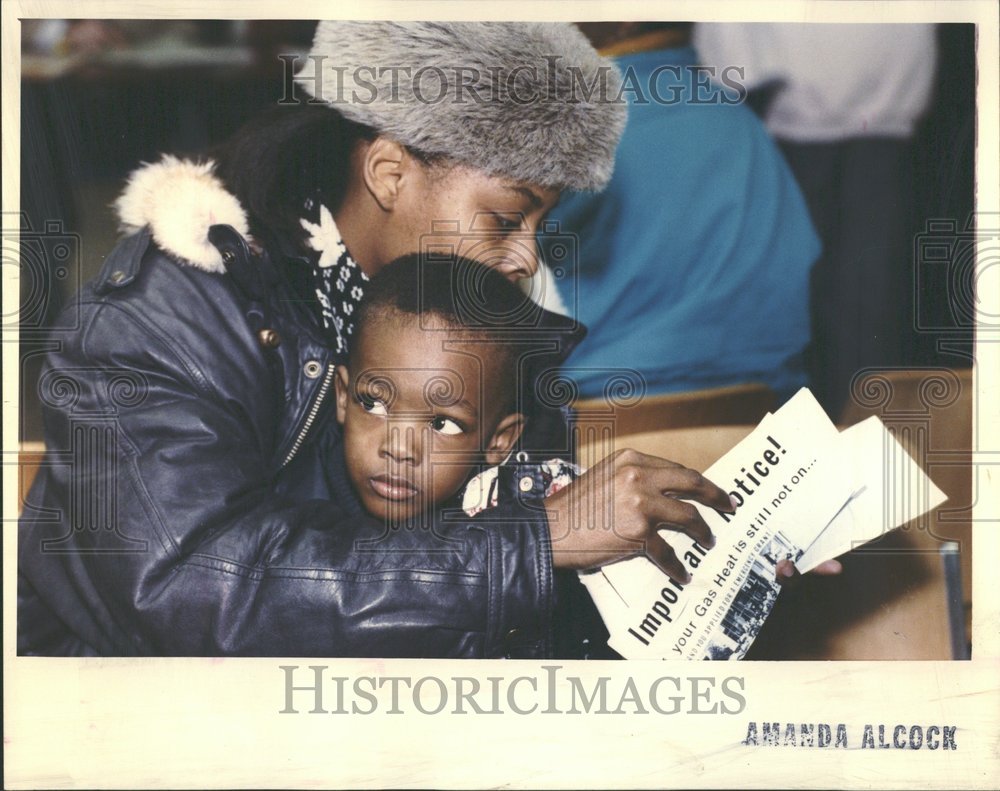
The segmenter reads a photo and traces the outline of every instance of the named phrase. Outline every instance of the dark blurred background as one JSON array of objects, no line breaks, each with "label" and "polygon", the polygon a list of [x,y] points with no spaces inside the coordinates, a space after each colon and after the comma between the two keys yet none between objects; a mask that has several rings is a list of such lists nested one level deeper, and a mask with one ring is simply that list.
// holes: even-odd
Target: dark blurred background
[{"label": "dark blurred background", "polygon": [[[41,356],[57,340],[46,332],[58,310],[85,280],[94,275],[117,239],[116,220],[110,207],[130,170],[164,152],[196,155],[223,141],[250,117],[280,100],[286,87],[280,53],[302,55],[308,51],[315,23],[308,21],[25,20],[22,25],[21,217],[4,214],[5,249],[13,229],[21,227],[20,254],[4,260],[20,261],[22,276],[21,313],[21,440],[36,441],[42,439],[35,390]],[[933,219],[943,221],[934,228],[964,230],[972,212],[975,142],[975,29],[973,24],[938,25],[939,53],[934,100],[919,127],[914,146],[915,191],[912,224],[915,247]],[[968,316],[957,315],[947,296],[955,293],[955,261],[923,268],[916,282],[915,310],[925,331],[912,331],[904,365],[971,366],[972,330]],[[972,294],[972,266],[956,275]]]},{"label": "dark blurred background", "polygon": [[42,356],[58,338],[44,331],[82,282],[95,275],[118,239],[117,220],[111,207],[129,173],[143,161],[156,160],[161,152],[197,156],[228,138],[242,123],[281,99],[286,84],[279,54],[304,55],[311,43],[316,21],[26,20],[22,22],[21,141],[21,217],[4,214],[5,248],[9,226],[21,227],[21,441],[41,441],[42,431],[35,390]]}]

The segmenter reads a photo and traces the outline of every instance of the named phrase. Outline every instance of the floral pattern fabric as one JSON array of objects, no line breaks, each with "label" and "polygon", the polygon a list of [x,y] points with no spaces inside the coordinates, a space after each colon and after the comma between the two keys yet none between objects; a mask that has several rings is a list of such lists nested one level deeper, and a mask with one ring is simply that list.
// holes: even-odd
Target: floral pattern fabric
[{"label": "floral pattern fabric", "polygon": [[301,224],[310,235],[308,245],[320,254],[313,264],[315,295],[319,305],[321,323],[334,345],[337,353],[342,355],[348,352],[350,339],[355,330],[357,309],[364,294],[364,288],[369,279],[351,256],[344,243],[330,211],[325,205],[320,205],[318,224],[302,218]]},{"label": "floral pattern fabric", "polygon": [[[467,483],[462,496],[462,508],[468,516],[474,516],[487,508],[497,507],[499,497],[499,475],[500,467],[494,466],[475,476]],[[571,462],[560,459],[552,459],[538,464],[529,465],[533,471],[539,473],[543,487],[543,497],[549,497],[568,485],[582,473],[582,468]]]}]

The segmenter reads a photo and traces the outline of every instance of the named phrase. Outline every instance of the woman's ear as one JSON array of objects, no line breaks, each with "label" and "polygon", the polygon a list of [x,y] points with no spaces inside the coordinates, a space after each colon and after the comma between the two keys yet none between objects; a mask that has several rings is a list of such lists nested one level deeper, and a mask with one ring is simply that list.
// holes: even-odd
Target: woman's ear
[{"label": "woman's ear", "polygon": [[494,465],[501,464],[506,458],[522,433],[526,422],[525,416],[520,413],[511,413],[501,419],[488,443],[485,455],[485,459],[488,464]]},{"label": "woman's ear", "polygon": [[399,198],[399,194],[408,172],[416,164],[403,145],[386,137],[378,137],[364,148],[362,163],[362,176],[367,189],[374,199],[383,210],[390,211],[394,208]]},{"label": "woman's ear", "polygon": [[335,382],[336,400],[336,415],[338,423],[343,426],[345,422],[349,391],[349,374],[348,370],[345,366],[339,365],[336,368]]}]

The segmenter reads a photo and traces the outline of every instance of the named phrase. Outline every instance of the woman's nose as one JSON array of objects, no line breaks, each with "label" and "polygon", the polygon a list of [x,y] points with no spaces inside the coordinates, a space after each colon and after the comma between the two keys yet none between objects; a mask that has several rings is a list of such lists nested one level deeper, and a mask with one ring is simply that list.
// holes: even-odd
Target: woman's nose
[{"label": "woman's nose", "polygon": [[511,282],[532,278],[539,268],[539,251],[534,234],[519,236],[519,237],[507,245],[504,255],[494,267]]}]

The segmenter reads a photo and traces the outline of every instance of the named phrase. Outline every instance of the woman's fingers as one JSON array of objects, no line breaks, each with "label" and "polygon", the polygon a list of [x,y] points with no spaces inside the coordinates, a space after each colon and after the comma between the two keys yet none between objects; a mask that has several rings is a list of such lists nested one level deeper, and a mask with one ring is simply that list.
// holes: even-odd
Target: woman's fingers
[{"label": "woman's fingers", "polygon": [[659,495],[654,497],[647,510],[652,526],[657,529],[665,529],[683,532],[705,548],[712,548],[715,544],[715,538],[707,524],[695,506],[690,503],[667,496]]},{"label": "woman's fingers", "polygon": [[797,576],[799,573],[791,560],[783,559],[778,561],[775,567],[775,576],[778,583],[783,585]]},{"label": "woman's fingers", "polygon": [[833,559],[822,562],[812,569],[809,573],[824,576],[828,576],[840,574],[843,570],[843,567],[840,561]]},{"label": "woman's fingers", "polygon": [[712,508],[729,513],[735,510],[728,493],[696,471],[667,460],[626,449],[613,457],[627,479],[646,489],[651,489],[663,494],[695,501]]},{"label": "woman's fingers", "polygon": [[[545,501],[552,538],[553,562],[559,567],[586,568],[641,554],[645,556],[671,578],[682,584],[690,581],[690,575],[674,550],[657,531],[664,529],[682,532],[707,549],[715,546],[715,537],[693,501],[728,514],[736,510],[728,493],[697,472],[670,461],[631,450],[622,450],[606,458],[575,482]],[[776,578],[783,583],[795,578],[798,573],[791,561],[780,561],[776,569]],[[820,575],[838,574],[842,568],[838,561],[828,561],[817,566],[812,573]]]},{"label": "woman's fingers", "polygon": [[677,556],[675,550],[658,535],[654,533],[647,539],[645,555],[650,560],[662,571],[675,581],[681,584],[688,584],[691,580],[691,575]]},{"label": "woman's fingers", "polygon": [[652,468],[660,468],[683,469],[683,465],[664,458],[643,453],[631,448],[623,448],[611,454],[602,461],[602,463],[610,462],[625,464],[637,464]]},{"label": "woman's fingers", "polygon": [[546,500],[554,563],[559,567],[587,568],[643,553],[678,582],[687,578],[687,572],[658,530],[664,528],[683,532],[704,547],[713,547],[715,540],[706,522],[690,500],[721,511],[731,512],[733,507],[728,494],[699,473],[667,460],[624,449],[606,458],[572,484]]},{"label": "woman's fingers", "polygon": [[[775,571],[776,580],[783,585],[796,580],[802,576],[791,560],[783,559],[776,564]],[[807,573],[819,576],[830,576],[840,574],[843,570],[842,564],[837,560],[828,560],[819,564]]]}]

